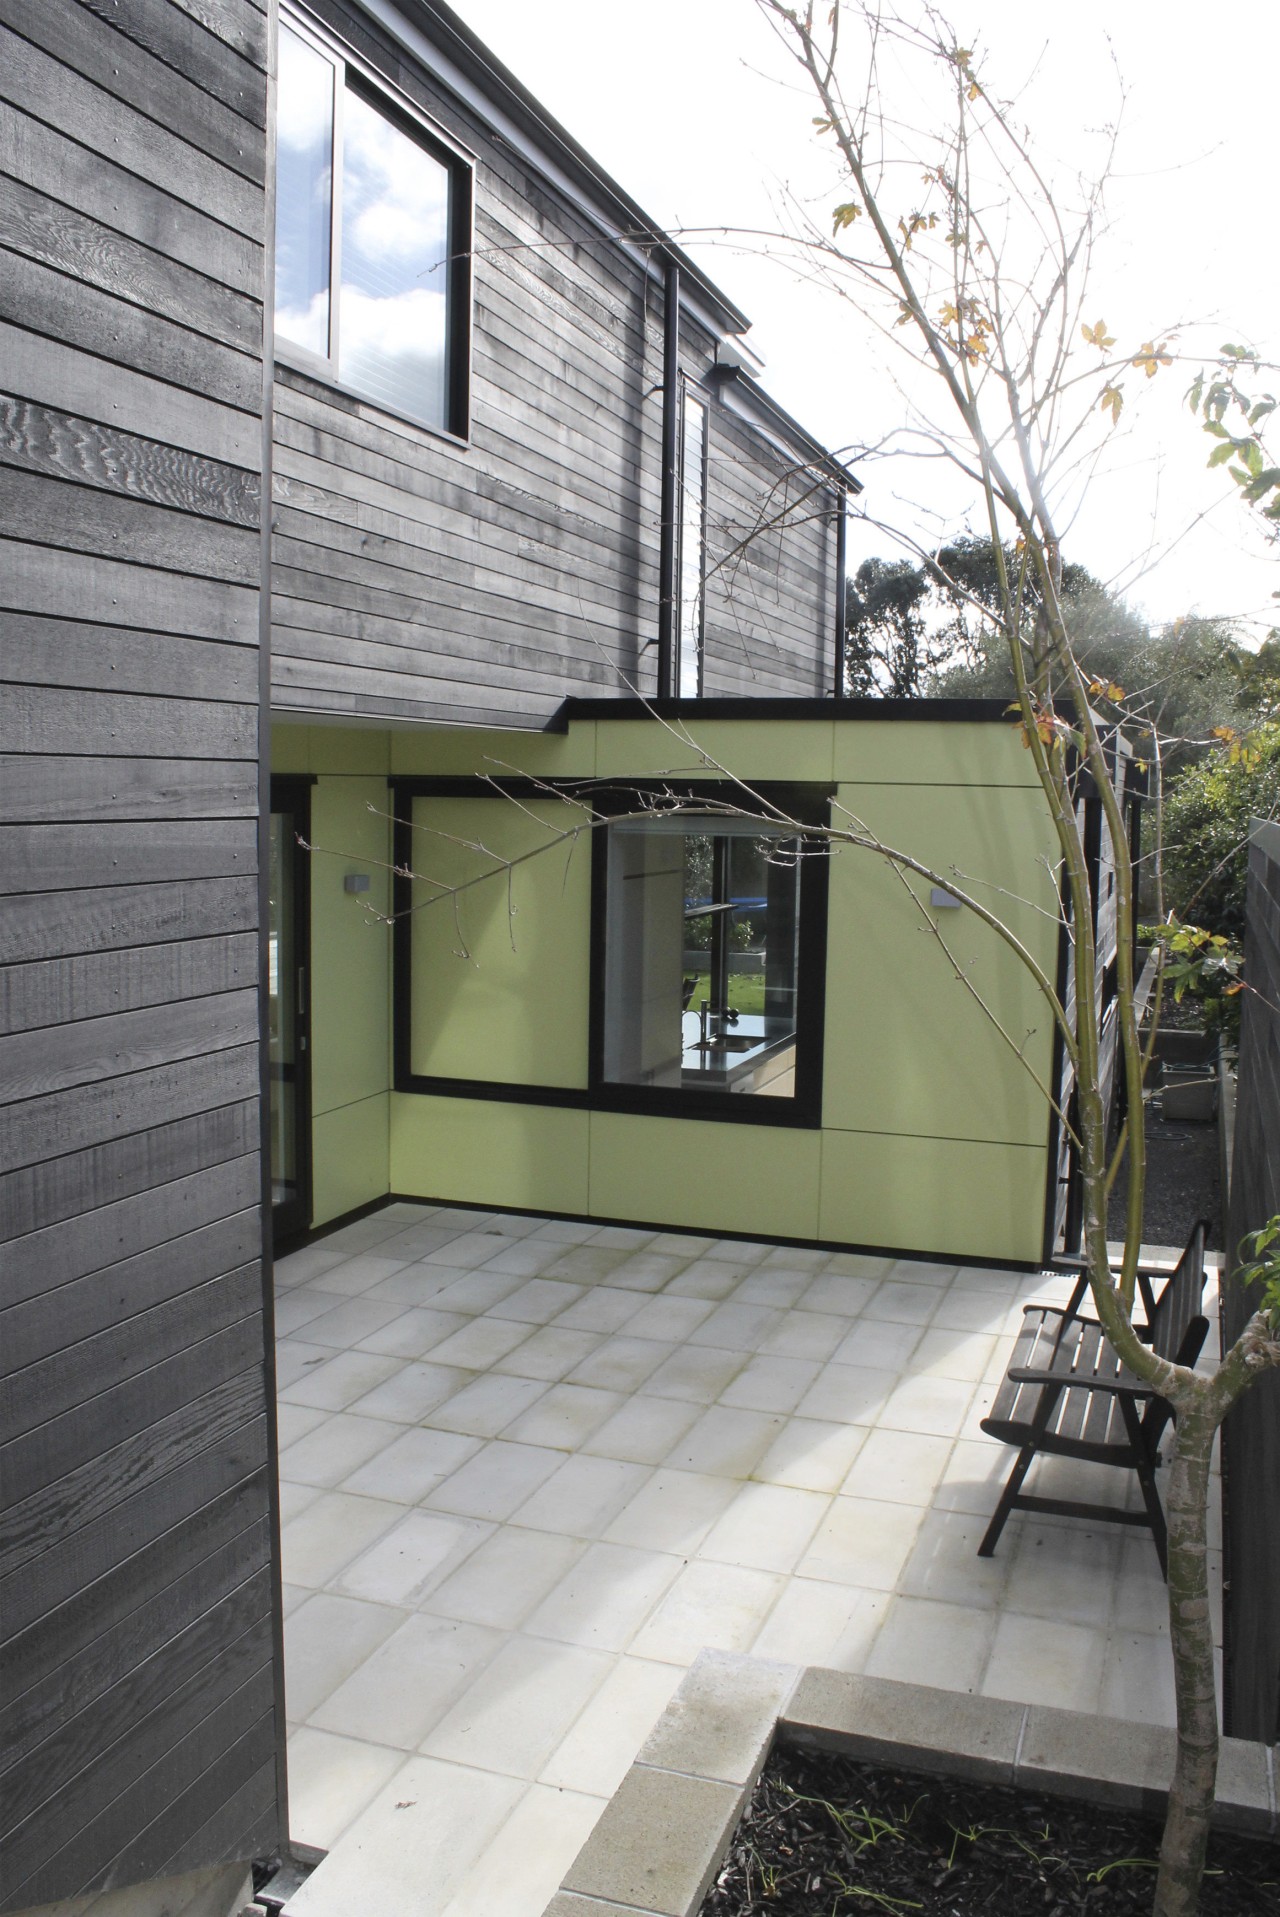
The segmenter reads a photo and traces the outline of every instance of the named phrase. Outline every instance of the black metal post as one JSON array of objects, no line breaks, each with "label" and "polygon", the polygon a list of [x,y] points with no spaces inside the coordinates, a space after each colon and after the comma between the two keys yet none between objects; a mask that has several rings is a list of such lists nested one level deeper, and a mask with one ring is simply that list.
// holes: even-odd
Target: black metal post
[{"label": "black metal post", "polygon": [[657,697],[670,698],[675,690],[675,666],[677,639],[677,518],[679,502],[679,346],[680,268],[672,258],[666,261],[664,339],[662,448]]},{"label": "black metal post", "polygon": [[842,487],[838,492],[836,514],[836,577],[835,600],[834,694],[837,699],[846,697],[847,583],[847,495]]}]

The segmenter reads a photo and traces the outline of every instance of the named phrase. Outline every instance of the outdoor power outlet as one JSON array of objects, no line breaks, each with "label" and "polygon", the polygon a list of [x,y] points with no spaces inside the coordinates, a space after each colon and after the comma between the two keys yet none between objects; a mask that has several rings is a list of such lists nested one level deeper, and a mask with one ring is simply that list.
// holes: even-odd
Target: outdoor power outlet
[{"label": "outdoor power outlet", "polygon": [[369,891],[371,883],[370,875],[365,873],[351,872],[344,876],[344,891],[349,894],[362,894]]},{"label": "outdoor power outlet", "polygon": [[960,901],[941,887],[935,886],[931,888],[930,905],[932,909],[960,909]]}]

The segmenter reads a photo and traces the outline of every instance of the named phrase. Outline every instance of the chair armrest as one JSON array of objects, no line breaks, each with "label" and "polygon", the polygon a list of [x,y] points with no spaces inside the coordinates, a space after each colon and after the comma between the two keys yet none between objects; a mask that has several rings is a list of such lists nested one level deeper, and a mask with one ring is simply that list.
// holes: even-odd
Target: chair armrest
[{"label": "chair armrest", "polygon": [[1092,1372],[1073,1371],[1068,1367],[1010,1366],[1005,1376],[1010,1382],[1062,1386],[1142,1399],[1159,1396],[1155,1389],[1129,1373],[1107,1376]]}]

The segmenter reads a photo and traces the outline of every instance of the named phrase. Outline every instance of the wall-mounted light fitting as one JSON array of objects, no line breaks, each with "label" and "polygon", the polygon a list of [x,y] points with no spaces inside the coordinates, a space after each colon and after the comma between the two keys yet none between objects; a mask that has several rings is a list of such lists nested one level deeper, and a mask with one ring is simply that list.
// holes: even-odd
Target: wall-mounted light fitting
[{"label": "wall-mounted light fitting", "polygon": [[370,890],[371,882],[370,875],[366,873],[350,872],[344,876],[344,891],[349,894],[363,894]]}]

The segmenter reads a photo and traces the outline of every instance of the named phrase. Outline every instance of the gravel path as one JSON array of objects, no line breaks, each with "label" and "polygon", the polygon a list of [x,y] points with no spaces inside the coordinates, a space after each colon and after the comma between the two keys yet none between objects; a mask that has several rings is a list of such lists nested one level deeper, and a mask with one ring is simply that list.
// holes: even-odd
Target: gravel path
[{"label": "gravel path", "polygon": [[[1205,1215],[1212,1220],[1207,1241],[1209,1249],[1223,1249],[1223,1225],[1219,1170],[1217,1125],[1168,1122],[1163,1119],[1159,1093],[1146,1106],[1146,1130],[1148,1169],[1144,1239],[1147,1243],[1182,1246],[1198,1218]],[[1126,1171],[1122,1171],[1113,1190],[1108,1221],[1109,1234],[1115,1239],[1123,1235],[1127,1184]]]}]

